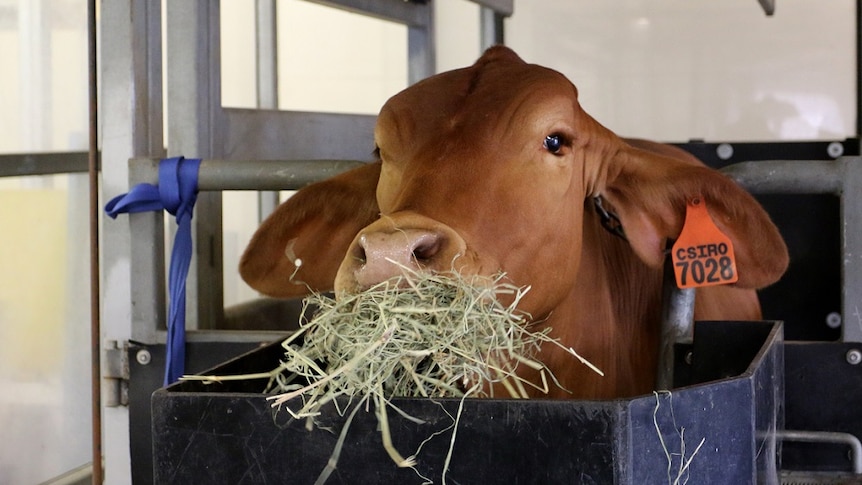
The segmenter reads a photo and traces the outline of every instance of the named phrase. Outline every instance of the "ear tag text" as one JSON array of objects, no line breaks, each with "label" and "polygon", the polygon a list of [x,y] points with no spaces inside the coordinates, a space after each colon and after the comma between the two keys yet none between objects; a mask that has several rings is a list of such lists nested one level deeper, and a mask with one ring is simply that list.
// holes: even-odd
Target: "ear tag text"
[{"label": "ear tag text", "polygon": [[687,204],[685,221],[680,235],[673,246],[671,255],[677,284],[680,289],[701,287],[733,283],[738,280],[736,262],[732,242],[715,224],[707,209],[705,200],[701,197],[693,197]]}]

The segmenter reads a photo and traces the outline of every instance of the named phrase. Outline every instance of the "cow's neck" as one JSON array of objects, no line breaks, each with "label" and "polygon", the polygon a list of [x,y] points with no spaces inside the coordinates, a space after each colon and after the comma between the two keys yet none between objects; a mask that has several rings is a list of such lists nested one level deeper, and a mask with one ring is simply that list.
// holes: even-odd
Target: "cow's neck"
[{"label": "cow's neck", "polygon": [[[570,295],[548,320],[554,335],[605,372],[605,377],[600,377],[558,349],[545,347],[542,359],[575,396],[614,397],[635,395],[650,391],[653,387],[656,364],[661,295],[661,272],[647,267],[638,259],[624,240],[611,234],[603,228],[590,203],[585,208],[582,259],[577,279]],[[565,392],[552,393],[553,397],[567,397]]]}]

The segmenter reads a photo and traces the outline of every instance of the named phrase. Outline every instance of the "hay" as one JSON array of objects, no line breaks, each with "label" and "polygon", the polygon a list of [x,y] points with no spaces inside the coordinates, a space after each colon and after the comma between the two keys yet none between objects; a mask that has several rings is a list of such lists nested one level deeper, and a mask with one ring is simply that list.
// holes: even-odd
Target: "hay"
[{"label": "hay", "polygon": [[[334,394],[351,396],[374,393],[379,389],[384,397],[462,397],[470,383],[506,382],[513,388],[522,388],[521,381],[514,376],[514,370],[519,362],[538,369],[543,367],[532,359],[542,341],[549,341],[547,330],[532,332],[526,327],[526,316],[517,312],[516,306],[528,290],[503,283],[500,276],[489,285],[468,284],[459,276],[412,274],[383,282],[361,293],[338,301],[323,295],[314,295],[306,299],[305,304],[319,307],[313,319],[302,323],[300,330],[284,343],[286,354],[283,369],[286,375],[306,378],[312,386],[277,397],[275,406],[324,384]],[[513,296],[513,303],[504,308],[499,302],[500,296]],[[326,369],[319,367],[317,362],[326,362]],[[524,392],[518,392],[515,397],[526,397]],[[301,344],[295,343],[299,336],[303,337]]]},{"label": "hay", "polygon": [[[373,403],[379,423],[383,445],[392,460],[400,467],[415,467],[417,452],[405,458],[392,444],[388,416],[389,409],[418,424],[422,421],[405,413],[393,404],[392,397],[436,398],[451,397],[463,399],[457,416],[453,418],[453,429],[460,418],[464,397],[492,397],[502,389],[510,397],[528,398],[527,386],[548,392],[549,379],[559,386],[554,376],[535,356],[542,345],[557,345],[600,374],[599,370],[576,353],[549,336],[550,328],[537,329],[517,307],[529,290],[506,283],[504,273],[492,278],[466,277],[455,274],[426,274],[403,268],[402,276],[381,283],[360,293],[337,300],[317,293],[305,299],[305,311],[312,305],[318,308],[312,319],[300,321],[300,329],[284,341],[285,357],[280,367],[265,375],[271,377],[271,387],[282,393],[268,397],[273,408],[286,410],[294,419],[307,418],[309,428],[323,405],[332,403],[339,414],[348,416],[330,460],[318,479],[321,484],[335,468],[348,427],[358,409]],[[529,382],[515,373],[522,364],[536,370],[541,382]],[[454,429],[443,473],[444,484],[455,435]],[[201,380],[225,380],[215,376],[200,376]]]},{"label": "hay", "polygon": [[[338,300],[315,294],[304,302],[319,308],[312,320],[302,322],[300,330],[283,343],[286,354],[277,378],[282,394],[270,397],[273,407],[282,407],[295,418],[314,418],[324,404],[344,398],[355,406],[371,401],[375,405],[384,446],[397,466],[410,467],[416,465],[415,456],[403,457],[392,445],[388,426],[387,407],[416,422],[391,403],[393,397],[440,397],[493,396],[498,385],[512,397],[527,398],[527,385],[547,393],[549,377],[556,382],[550,371],[534,358],[543,343],[561,345],[549,336],[550,328],[534,331],[528,323],[529,316],[518,311],[517,306],[529,290],[506,283],[502,274],[487,281],[467,280],[462,276],[419,273],[405,268],[402,276],[379,284],[361,293]],[[515,374],[521,364],[537,370],[542,382],[526,381]],[[600,373],[571,349],[565,350]],[[301,402],[291,406],[289,402],[299,397]],[[499,302],[503,299],[512,301],[506,307]],[[347,409],[337,408],[343,416]]]}]

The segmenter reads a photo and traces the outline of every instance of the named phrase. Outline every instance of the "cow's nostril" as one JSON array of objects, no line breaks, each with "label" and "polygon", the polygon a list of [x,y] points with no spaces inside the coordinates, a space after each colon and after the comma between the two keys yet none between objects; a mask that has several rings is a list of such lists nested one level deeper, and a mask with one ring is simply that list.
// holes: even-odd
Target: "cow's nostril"
[{"label": "cow's nostril", "polygon": [[439,252],[441,248],[441,243],[439,237],[432,235],[428,235],[421,238],[414,247],[413,252],[413,257],[419,262],[427,262],[434,258]]},{"label": "cow's nostril", "polygon": [[366,247],[367,243],[366,238],[363,234],[360,238],[357,244],[353,245],[351,253],[351,257],[357,262],[364,265],[367,261]]}]

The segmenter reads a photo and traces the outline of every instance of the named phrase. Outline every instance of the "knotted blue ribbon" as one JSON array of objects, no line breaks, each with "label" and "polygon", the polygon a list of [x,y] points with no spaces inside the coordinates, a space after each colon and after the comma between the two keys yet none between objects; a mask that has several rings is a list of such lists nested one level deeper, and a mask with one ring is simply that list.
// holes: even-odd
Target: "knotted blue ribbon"
[{"label": "knotted blue ribbon", "polygon": [[169,278],[168,284],[170,297],[168,323],[166,364],[164,381],[165,385],[175,382],[184,374],[185,350],[186,282],[192,253],[191,221],[198,190],[198,176],[200,159],[186,159],[182,157],[163,159],[159,166],[159,185],[145,184],[136,185],[126,194],[115,197],[106,204],[105,211],[112,218],[116,218],[118,214],[167,210],[170,214],[175,215],[178,226],[170,259]]}]

